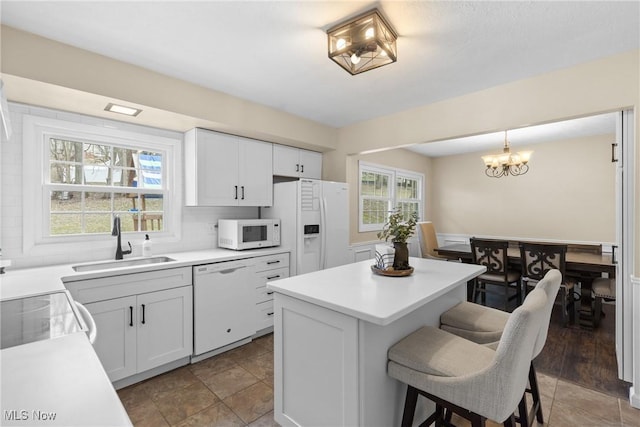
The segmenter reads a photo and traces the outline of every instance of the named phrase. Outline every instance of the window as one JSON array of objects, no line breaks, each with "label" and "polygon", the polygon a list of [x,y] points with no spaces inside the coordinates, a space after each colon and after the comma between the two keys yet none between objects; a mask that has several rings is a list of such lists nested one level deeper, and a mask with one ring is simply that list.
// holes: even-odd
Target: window
[{"label": "window", "polygon": [[[173,236],[179,231],[180,193],[175,190],[180,183],[173,172],[179,157],[180,140],[139,133],[33,116],[24,116],[25,143],[24,158],[24,192],[34,197],[25,197],[25,234],[25,245],[81,240],[90,240],[111,235],[114,215],[120,216],[122,232],[154,233],[161,236]],[[26,217],[32,216],[34,226],[28,226]]]},{"label": "window", "polygon": [[77,234],[110,233],[113,217],[118,214],[121,218],[122,231],[162,231],[164,211],[163,206],[163,153],[130,147],[75,140],[49,135],[45,135],[49,156],[49,173],[44,185],[46,193],[49,194],[49,220],[48,235],[53,236]]},{"label": "window", "polygon": [[424,175],[418,173],[396,169],[360,162],[359,167],[360,182],[359,187],[359,232],[381,230],[389,212],[394,209],[400,209],[407,219],[410,213],[414,212],[418,213],[418,218],[422,218],[422,200]]}]

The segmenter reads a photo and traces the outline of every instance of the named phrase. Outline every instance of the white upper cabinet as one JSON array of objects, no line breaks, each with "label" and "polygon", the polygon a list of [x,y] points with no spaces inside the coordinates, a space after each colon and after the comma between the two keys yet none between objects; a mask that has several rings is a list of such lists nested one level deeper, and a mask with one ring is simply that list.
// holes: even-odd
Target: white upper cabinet
[{"label": "white upper cabinet", "polygon": [[185,202],[187,206],[272,206],[272,144],[231,135],[196,128],[185,133]]},{"label": "white upper cabinet", "polygon": [[273,175],[293,177],[298,177],[316,179],[321,179],[322,167],[322,153],[301,149],[275,144],[273,146]]}]

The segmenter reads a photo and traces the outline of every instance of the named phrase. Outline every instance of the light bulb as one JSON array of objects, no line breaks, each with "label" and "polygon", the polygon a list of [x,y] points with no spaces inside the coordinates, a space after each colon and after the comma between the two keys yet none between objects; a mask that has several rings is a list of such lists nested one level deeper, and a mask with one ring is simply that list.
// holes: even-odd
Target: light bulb
[{"label": "light bulb", "polygon": [[337,40],[336,45],[336,46],[338,50],[343,49],[346,45],[346,41],[343,39],[341,38]]},{"label": "light bulb", "polygon": [[352,64],[356,65],[360,62],[361,58],[356,53],[352,54],[352,55],[350,59],[352,63]]},{"label": "light bulb", "polygon": [[365,37],[368,39],[373,37],[374,35],[374,29],[373,27],[369,27],[366,31],[365,33]]}]

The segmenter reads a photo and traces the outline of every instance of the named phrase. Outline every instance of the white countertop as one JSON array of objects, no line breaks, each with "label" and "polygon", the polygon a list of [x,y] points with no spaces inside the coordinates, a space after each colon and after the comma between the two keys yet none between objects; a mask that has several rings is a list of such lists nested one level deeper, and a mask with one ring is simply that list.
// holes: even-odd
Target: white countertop
[{"label": "white countertop", "polygon": [[[85,334],[81,332],[49,340],[30,343],[1,350],[1,403],[2,411],[0,425],[9,426],[131,426],[128,416],[89,342]],[[47,414],[48,419],[43,419],[41,414]]]},{"label": "white countertop", "polygon": [[484,266],[418,258],[410,258],[410,264],[414,269],[413,275],[405,277],[387,277],[374,274],[371,270],[372,260],[365,261],[283,279],[268,283],[267,287],[273,291],[309,302],[369,322],[380,325],[387,325],[425,304],[486,271]]},{"label": "white countertop", "polygon": [[[157,254],[156,256],[168,256],[176,261],[111,269],[97,270],[86,272],[76,272],[71,268],[75,265],[90,264],[103,261],[87,262],[25,269],[7,269],[5,274],[0,275],[0,299],[5,299],[64,289],[64,282],[68,282],[102,277],[106,277],[148,271],[212,263],[270,255],[289,251],[285,246],[252,250],[236,251],[218,248],[196,251]],[[125,261],[142,257],[125,257]]]}]

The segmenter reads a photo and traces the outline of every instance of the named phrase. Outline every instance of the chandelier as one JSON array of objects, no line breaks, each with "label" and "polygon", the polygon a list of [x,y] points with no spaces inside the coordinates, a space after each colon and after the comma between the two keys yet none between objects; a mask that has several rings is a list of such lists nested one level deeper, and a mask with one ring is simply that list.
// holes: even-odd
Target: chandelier
[{"label": "chandelier", "polygon": [[505,135],[503,152],[499,154],[482,156],[482,158],[486,166],[485,173],[487,176],[496,178],[505,177],[511,175],[516,176],[525,174],[528,172],[529,168],[528,162],[533,152],[531,151],[522,151],[515,154],[511,154],[509,143],[507,137],[507,131],[505,131]]},{"label": "chandelier", "polygon": [[352,75],[358,74],[391,63],[396,62],[397,58],[396,42],[397,34],[376,8],[348,21],[338,24],[327,31],[328,37],[328,56]]}]

